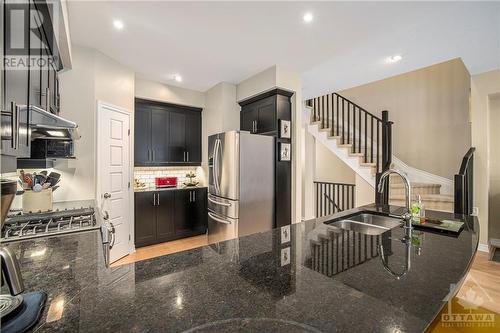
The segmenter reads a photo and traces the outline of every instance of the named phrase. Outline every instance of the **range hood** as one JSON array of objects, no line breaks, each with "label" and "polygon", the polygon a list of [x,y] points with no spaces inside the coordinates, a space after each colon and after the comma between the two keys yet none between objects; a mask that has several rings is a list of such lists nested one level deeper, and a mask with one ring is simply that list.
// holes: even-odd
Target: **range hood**
[{"label": "range hood", "polygon": [[31,116],[30,125],[30,130],[31,140],[40,139],[65,140],[71,139],[74,140],[80,139],[80,136],[78,132],[78,124],[46,111],[38,107],[29,105],[29,108]]}]

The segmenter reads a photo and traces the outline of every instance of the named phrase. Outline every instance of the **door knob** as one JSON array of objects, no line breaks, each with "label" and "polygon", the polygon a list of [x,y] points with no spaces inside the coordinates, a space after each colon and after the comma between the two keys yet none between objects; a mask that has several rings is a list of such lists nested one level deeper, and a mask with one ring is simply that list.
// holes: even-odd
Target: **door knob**
[{"label": "door knob", "polygon": [[106,200],[107,199],[111,197],[111,194],[107,192],[106,193],[105,192],[103,196]]}]

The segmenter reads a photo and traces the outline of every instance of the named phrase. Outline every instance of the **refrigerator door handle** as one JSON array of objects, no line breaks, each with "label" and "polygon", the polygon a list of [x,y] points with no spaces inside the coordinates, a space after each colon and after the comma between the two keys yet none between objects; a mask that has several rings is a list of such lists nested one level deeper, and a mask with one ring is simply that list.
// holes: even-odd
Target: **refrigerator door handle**
[{"label": "refrigerator door handle", "polygon": [[231,224],[231,221],[229,221],[219,218],[212,213],[210,212],[208,212],[209,217],[218,222],[225,224]]},{"label": "refrigerator door handle", "polygon": [[214,165],[213,169],[214,177],[214,183],[216,191],[217,194],[221,193],[220,192],[219,175],[219,153],[220,141],[218,138],[215,143],[214,152]]},{"label": "refrigerator door handle", "polygon": [[212,199],[209,195],[208,200],[211,202],[218,205],[229,207],[231,206],[231,203],[229,203],[217,201],[213,199]]}]

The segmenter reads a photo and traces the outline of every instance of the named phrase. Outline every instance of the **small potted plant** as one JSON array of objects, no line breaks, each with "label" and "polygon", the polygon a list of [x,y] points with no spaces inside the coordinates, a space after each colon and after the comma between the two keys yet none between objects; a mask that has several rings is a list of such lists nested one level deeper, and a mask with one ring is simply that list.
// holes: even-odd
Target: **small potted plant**
[{"label": "small potted plant", "polygon": [[184,185],[189,186],[195,186],[199,184],[199,181],[196,180],[196,175],[193,171],[189,171],[186,175],[186,180],[184,183]]}]

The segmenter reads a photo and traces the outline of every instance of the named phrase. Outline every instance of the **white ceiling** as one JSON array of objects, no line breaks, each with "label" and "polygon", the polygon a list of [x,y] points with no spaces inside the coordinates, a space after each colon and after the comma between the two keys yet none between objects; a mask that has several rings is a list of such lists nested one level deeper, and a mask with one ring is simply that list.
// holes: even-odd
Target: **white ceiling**
[{"label": "white ceiling", "polygon": [[[68,4],[71,37],[74,43],[95,48],[134,70],[142,77],[196,90],[204,91],[221,81],[236,83],[275,64],[302,73],[305,98],[373,81],[461,56],[470,72],[474,74],[500,67],[500,2],[263,2],[81,1],[72,1]],[[403,54],[403,60],[395,64],[386,64],[383,59],[394,54]],[[302,22],[302,15],[307,11],[314,13],[314,20],[310,25]],[[112,20],[119,19],[126,25],[122,31],[114,30]],[[177,83],[169,77],[175,73],[181,74],[184,81]]]}]

